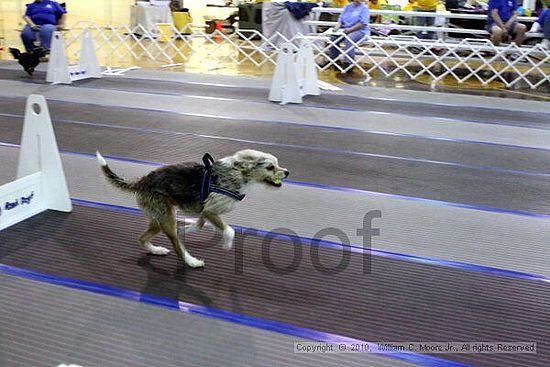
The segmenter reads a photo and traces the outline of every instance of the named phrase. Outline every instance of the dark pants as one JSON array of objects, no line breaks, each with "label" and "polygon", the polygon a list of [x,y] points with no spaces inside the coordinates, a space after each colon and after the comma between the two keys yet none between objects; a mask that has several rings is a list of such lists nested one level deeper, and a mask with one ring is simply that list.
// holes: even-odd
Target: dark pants
[{"label": "dark pants", "polygon": [[[350,64],[354,62],[355,58],[355,46],[353,46],[352,42],[356,43],[364,38],[369,34],[364,31],[360,30],[361,31],[355,31],[351,33],[347,34],[347,38],[341,35],[335,35],[331,36],[331,41],[334,42],[334,45],[339,45],[343,40],[344,46],[343,48],[345,55],[343,62],[345,64]],[[330,47],[329,55],[332,60],[336,60],[341,52],[334,46]]]},{"label": "dark pants", "polygon": [[543,24],[542,22],[542,27],[544,35],[544,38],[550,40],[550,12],[548,12],[544,19]]},{"label": "dark pants", "polygon": [[34,31],[30,26],[26,25],[21,33],[21,38],[27,52],[31,51],[35,48],[34,43],[37,39],[37,37],[40,42],[40,46],[45,49],[49,51],[53,32],[57,29],[55,25],[41,25],[40,30]]},{"label": "dark pants", "polygon": [[[415,24],[416,26],[431,27],[434,25],[435,21],[435,17],[425,17],[419,16],[421,17],[415,17],[416,22]],[[417,37],[421,39],[433,39],[434,37],[434,32],[432,31],[418,31],[417,33]],[[424,10],[420,10],[418,11],[427,12],[436,12],[435,8],[434,10],[430,10],[426,11]]]}]

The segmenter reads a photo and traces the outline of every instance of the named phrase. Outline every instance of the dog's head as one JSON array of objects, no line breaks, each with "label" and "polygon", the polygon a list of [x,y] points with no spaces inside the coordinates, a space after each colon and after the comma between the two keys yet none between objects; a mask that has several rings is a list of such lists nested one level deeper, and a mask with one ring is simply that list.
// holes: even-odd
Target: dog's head
[{"label": "dog's head", "polygon": [[244,178],[251,182],[262,183],[268,186],[277,187],[282,186],[282,180],[289,176],[289,170],[279,166],[277,158],[271,154],[249,149],[236,152],[234,155],[222,159],[223,164],[231,165],[234,169],[239,170]]},{"label": "dog's head", "polygon": [[9,48],[9,52],[11,53],[14,58],[14,59],[18,60],[21,55],[21,53],[19,49],[15,48]]}]

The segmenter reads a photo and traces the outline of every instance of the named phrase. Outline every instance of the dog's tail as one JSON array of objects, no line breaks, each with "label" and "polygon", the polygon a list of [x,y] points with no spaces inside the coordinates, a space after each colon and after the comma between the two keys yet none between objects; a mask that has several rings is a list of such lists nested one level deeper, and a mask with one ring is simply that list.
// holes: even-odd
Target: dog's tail
[{"label": "dog's tail", "polygon": [[100,153],[96,151],[96,156],[102,172],[108,181],[110,183],[114,186],[124,191],[135,192],[137,189],[134,183],[127,181],[119,176],[111,170],[106,161]]}]

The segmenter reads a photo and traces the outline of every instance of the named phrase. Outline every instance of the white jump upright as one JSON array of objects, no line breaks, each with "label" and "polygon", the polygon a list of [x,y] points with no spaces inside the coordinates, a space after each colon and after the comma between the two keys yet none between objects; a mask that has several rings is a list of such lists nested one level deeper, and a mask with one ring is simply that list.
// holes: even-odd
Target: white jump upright
[{"label": "white jump upright", "polygon": [[0,187],[0,231],[48,209],[66,212],[72,212],[72,206],[68,189],[54,132],[46,102],[42,95],[30,95],[27,100],[18,166],[17,179]]},{"label": "white jump upright", "polygon": [[79,62],[77,65],[69,65],[66,55],[65,48],[61,32],[57,31],[53,33],[51,46],[50,57],[47,73],[46,81],[55,84],[70,84],[74,81],[90,78],[101,78],[101,69],[96,54],[94,41],[89,30],[87,29],[83,32]]},{"label": "white jump upright", "polygon": [[289,103],[303,103],[302,97],[306,95],[320,95],[318,83],[317,72],[311,42],[303,41],[297,53],[295,53],[295,46],[290,43],[284,43],[281,45],[269,94],[269,100],[284,104]]}]

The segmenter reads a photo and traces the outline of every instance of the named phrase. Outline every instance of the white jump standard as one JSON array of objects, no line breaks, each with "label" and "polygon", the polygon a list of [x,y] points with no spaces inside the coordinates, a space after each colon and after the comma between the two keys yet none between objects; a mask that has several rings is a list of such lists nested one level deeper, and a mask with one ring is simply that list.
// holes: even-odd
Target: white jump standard
[{"label": "white jump standard", "polygon": [[83,33],[82,37],[79,63],[76,65],[69,65],[66,55],[65,48],[61,32],[57,31],[54,32],[52,38],[50,58],[47,72],[46,81],[55,84],[70,84],[74,81],[90,78],[101,78],[101,67],[97,58],[93,39],[89,30],[87,28]]},{"label": "white jump standard", "polygon": [[55,210],[65,212],[72,212],[72,206],[51,120],[46,102],[42,95],[32,95],[27,98],[18,167],[17,179],[0,187],[0,231],[46,210]]},{"label": "white jump standard", "polygon": [[296,47],[291,43],[283,43],[279,52],[269,95],[269,100],[284,104],[289,103],[302,103],[302,97],[306,95],[320,95],[317,73],[311,42],[303,40],[297,53],[295,54]]}]

